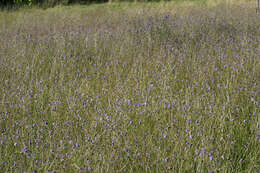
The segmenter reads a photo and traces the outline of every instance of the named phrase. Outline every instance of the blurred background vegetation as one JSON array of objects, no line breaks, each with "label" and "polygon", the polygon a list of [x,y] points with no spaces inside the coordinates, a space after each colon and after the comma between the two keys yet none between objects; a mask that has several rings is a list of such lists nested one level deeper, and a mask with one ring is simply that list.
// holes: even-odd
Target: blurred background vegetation
[{"label": "blurred background vegetation", "polygon": [[[239,1],[248,2],[252,2],[256,3],[260,0],[0,0],[0,10],[3,9],[16,9],[22,7],[29,7],[36,6],[42,8],[48,8],[53,7],[57,5],[66,5],[81,4],[83,5],[90,4],[105,3],[110,2],[108,3],[115,2],[170,2],[168,1],[177,2],[194,2],[205,3],[209,2],[214,3],[225,2],[223,3],[230,4],[231,2],[234,4],[241,2]],[[255,4],[257,5],[259,6],[259,4]],[[258,8],[259,11],[259,7]]]},{"label": "blurred background vegetation", "polygon": [[[88,4],[95,3],[114,2],[126,2],[124,1],[131,2],[150,2],[167,1],[171,1],[169,0],[0,0],[0,6],[3,8],[8,8],[26,6],[32,6],[49,7],[53,7],[57,5],[63,5],[80,4]],[[190,1],[202,1],[200,0],[187,0]],[[175,1],[184,1],[182,0],[172,0]]]}]

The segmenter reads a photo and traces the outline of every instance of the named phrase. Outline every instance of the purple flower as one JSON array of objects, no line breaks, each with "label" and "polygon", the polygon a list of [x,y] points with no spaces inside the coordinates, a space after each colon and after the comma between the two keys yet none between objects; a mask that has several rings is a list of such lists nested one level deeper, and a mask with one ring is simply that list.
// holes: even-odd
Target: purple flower
[{"label": "purple flower", "polygon": [[164,160],[166,162],[170,161],[169,160],[167,156]]},{"label": "purple flower", "polygon": [[23,147],[25,148],[22,148],[22,153],[26,154],[28,152],[28,148],[27,147]]}]

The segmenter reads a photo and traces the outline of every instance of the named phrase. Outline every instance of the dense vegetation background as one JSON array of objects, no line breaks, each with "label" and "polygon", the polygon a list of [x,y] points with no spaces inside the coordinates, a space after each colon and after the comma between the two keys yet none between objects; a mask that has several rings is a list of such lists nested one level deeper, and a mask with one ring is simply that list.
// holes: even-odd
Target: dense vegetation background
[{"label": "dense vegetation background", "polygon": [[[27,5],[31,6],[32,5],[37,5],[47,7],[52,7],[56,5],[68,5],[77,3],[78,4],[88,4],[93,3],[112,2],[120,2],[124,1],[131,2],[157,2],[162,0],[0,0],[0,4],[3,8],[4,7]],[[202,1],[200,0],[187,0],[190,1]],[[164,1],[170,1],[168,0],[163,0]],[[173,0],[176,1],[181,1],[179,0]]]},{"label": "dense vegetation background", "polygon": [[49,7],[54,6],[60,4],[64,5],[68,5],[74,3],[82,3],[99,2],[106,2],[106,0],[2,0],[0,3],[3,6],[12,6],[29,5],[38,5],[51,6]]}]

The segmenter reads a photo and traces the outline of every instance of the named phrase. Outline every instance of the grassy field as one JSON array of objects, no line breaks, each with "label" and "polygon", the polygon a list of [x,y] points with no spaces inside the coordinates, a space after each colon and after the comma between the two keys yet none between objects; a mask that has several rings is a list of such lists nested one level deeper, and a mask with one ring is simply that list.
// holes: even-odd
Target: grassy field
[{"label": "grassy field", "polygon": [[260,75],[260,15],[256,15],[253,2],[234,1],[229,3],[198,1],[181,3],[119,3],[84,6],[57,7],[44,10],[35,8],[19,10],[15,12],[0,11],[0,172],[131,172],[135,173],[144,172],[160,173],[165,172],[201,172],[260,173]]}]

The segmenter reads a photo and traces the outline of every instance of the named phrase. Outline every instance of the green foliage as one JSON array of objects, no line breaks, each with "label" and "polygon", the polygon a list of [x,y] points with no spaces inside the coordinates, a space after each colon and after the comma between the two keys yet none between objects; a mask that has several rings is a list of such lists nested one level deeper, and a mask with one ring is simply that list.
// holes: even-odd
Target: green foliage
[{"label": "green foliage", "polygon": [[[50,7],[54,7],[56,5],[62,5],[79,4],[88,4],[92,3],[109,2],[155,2],[164,1],[166,2],[171,0],[14,0],[10,1],[8,0],[4,0],[0,2],[0,5],[3,7],[8,6],[12,7],[12,6],[16,7],[25,6],[30,6],[35,5],[46,8]],[[208,0],[186,0],[184,1],[199,2],[205,2]],[[175,2],[183,2],[183,0],[172,0]]]},{"label": "green foliage", "polygon": [[18,5],[22,4],[31,5],[33,4],[34,0],[14,0],[14,4]]}]

